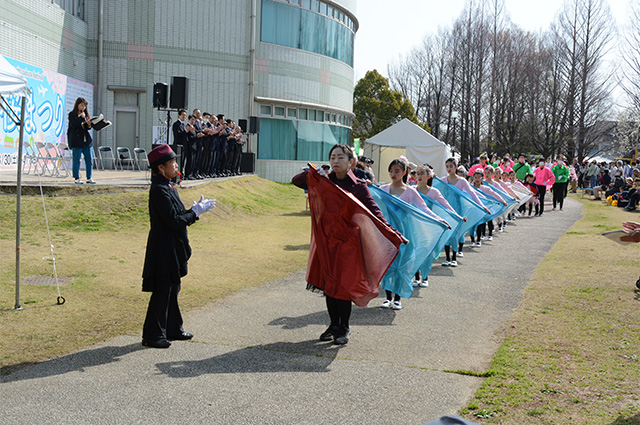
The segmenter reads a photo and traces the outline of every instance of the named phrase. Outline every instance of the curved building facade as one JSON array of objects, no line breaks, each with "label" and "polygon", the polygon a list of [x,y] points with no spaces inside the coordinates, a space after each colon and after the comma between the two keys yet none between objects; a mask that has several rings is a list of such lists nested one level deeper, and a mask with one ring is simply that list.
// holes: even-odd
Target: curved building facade
[{"label": "curved building facade", "polygon": [[[236,120],[257,117],[260,131],[249,136],[245,150],[255,155],[255,169],[259,176],[277,181],[287,181],[308,162],[326,162],[330,145],[351,142],[352,107],[354,82],[353,58],[354,40],[358,27],[354,0],[242,0],[190,1],[160,0],[141,2],[118,0],[4,0],[0,5],[0,55],[89,83],[94,86],[93,113],[102,113],[115,124],[101,131],[97,141],[100,145],[150,148],[165,137],[167,112],[152,107],[153,85],[157,82],[170,83],[172,75],[189,79],[186,109],[190,111],[196,108]],[[178,118],[175,112],[170,112],[171,120]]]}]

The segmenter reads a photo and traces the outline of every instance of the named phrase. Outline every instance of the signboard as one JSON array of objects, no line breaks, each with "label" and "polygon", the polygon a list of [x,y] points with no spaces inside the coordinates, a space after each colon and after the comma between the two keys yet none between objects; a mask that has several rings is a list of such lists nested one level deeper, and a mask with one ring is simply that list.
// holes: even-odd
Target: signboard
[{"label": "signboard", "polygon": [[[24,133],[24,140],[29,142],[34,148],[36,142],[49,143],[55,144],[66,141],[67,115],[72,110],[76,97],[84,97],[88,102],[88,111],[91,116],[93,109],[93,85],[66,76],[5,57],[7,61],[17,69],[19,73],[26,78],[31,93],[27,96]],[[0,170],[15,170],[17,166],[17,160],[19,133],[19,128],[4,111],[0,109]],[[21,97],[16,95],[10,95],[4,97],[19,117],[20,111]]]}]

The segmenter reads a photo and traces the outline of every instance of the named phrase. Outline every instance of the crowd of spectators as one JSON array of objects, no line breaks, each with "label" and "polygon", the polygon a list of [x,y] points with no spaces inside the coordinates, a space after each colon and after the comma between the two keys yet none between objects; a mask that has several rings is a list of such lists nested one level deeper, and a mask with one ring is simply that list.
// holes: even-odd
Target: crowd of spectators
[{"label": "crowd of spectators", "polygon": [[224,114],[213,115],[207,112],[201,113],[200,109],[194,109],[192,115],[187,115],[187,110],[181,109],[178,113],[178,120],[172,125],[173,139],[172,149],[179,155],[179,171],[183,180],[190,180],[240,175],[240,167],[243,145],[247,143],[243,135],[243,130],[233,120],[225,118]]}]

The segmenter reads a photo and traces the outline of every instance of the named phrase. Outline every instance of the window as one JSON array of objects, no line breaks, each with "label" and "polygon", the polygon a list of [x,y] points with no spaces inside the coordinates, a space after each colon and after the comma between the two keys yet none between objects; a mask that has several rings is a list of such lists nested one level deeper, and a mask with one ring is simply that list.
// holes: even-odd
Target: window
[{"label": "window", "polygon": [[336,118],[336,114],[331,114],[331,119],[330,121],[335,123],[336,121],[337,123]]},{"label": "window", "polygon": [[285,108],[283,107],[275,106],[274,109],[274,116],[279,117],[284,117],[285,115]]},{"label": "window", "polygon": [[311,121],[315,121],[316,119],[316,110],[310,109],[309,112],[309,118],[307,118]]},{"label": "window", "polygon": [[287,117],[290,118],[297,118],[297,109],[295,108],[287,108]]},{"label": "window", "polygon": [[324,121],[324,115],[323,111],[319,110],[317,112],[316,118],[317,116],[317,121],[321,122]]},{"label": "window", "polygon": [[[331,57],[353,66],[354,32],[351,25],[347,25],[348,20],[343,13],[332,6],[328,7],[326,3],[320,3],[316,0],[289,0],[289,4],[273,0],[262,0],[261,41],[299,49]],[[321,9],[325,10],[321,14],[315,13]]]},{"label": "window", "polygon": [[272,109],[271,105],[261,105],[260,108],[260,114],[263,115],[269,115],[269,117],[272,113]]},{"label": "window", "polygon": [[299,115],[299,119],[302,120],[306,120],[307,118],[307,109],[305,108],[300,108],[298,109]]}]

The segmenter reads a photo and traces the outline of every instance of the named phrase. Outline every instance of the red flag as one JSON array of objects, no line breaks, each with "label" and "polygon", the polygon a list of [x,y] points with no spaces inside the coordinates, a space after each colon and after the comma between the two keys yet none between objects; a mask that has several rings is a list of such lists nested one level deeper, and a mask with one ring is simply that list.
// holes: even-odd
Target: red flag
[{"label": "red flag", "polygon": [[306,280],[311,285],[322,290],[327,295],[337,299],[350,300],[362,308],[378,295],[378,284],[397,255],[402,239],[395,231],[377,218],[354,196],[334,184],[327,178],[319,175],[314,168],[310,167],[307,177],[307,182],[312,220],[312,229],[308,267]]}]

